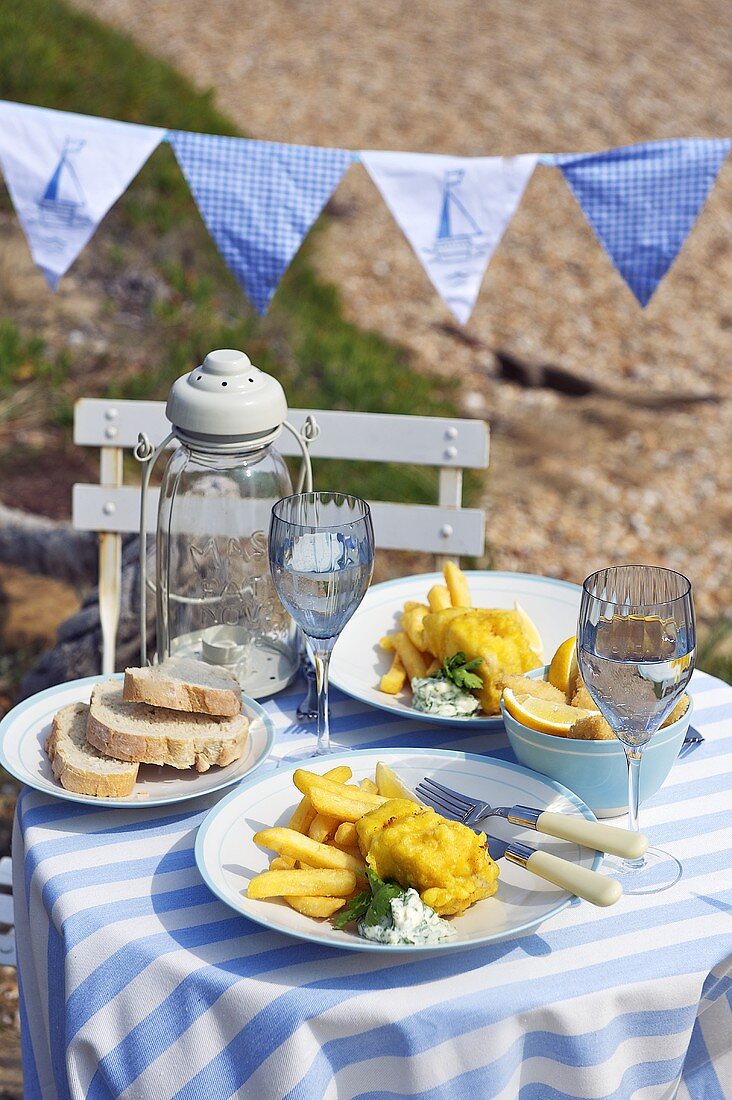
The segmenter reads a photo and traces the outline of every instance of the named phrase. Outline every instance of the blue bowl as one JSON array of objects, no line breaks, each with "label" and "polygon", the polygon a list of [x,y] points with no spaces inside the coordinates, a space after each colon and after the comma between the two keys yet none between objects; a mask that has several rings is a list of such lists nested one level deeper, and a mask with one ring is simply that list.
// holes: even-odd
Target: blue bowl
[{"label": "blue bowl", "polygon": [[[538,732],[520,723],[507,712],[501,699],[501,710],[509,742],[519,762],[523,765],[563,784],[583,799],[598,817],[616,817],[627,813],[628,785],[625,753],[620,741],[575,740]],[[655,794],[665,781],[676,759],[689,726],[693,710],[693,700],[689,696],[689,704],[682,718],[660,730],[652,738],[644,750],[640,773],[640,796],[641,802]],[[533,678],[545,678],[549,666],[529,674]]]}]

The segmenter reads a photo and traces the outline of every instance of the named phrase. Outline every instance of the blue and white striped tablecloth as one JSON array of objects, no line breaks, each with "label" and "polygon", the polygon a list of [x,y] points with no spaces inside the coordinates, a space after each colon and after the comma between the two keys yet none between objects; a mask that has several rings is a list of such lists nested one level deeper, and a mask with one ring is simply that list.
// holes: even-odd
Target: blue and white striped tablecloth
[{"label": "blue and white striped tablecloth", "polygon": [[[393,1098],[539,1100],[618,1098],[720,1100],[732,1094],[732,689],[703,674],[694,675],[695,719],[707,742],[675,767],[661,791],[643,807],[642,825],[651,838],[681,858],[685,874],[674,888],[658,895],[625,898],[610,911],[577,902],[529,935],[486,948],[412,961],[329,949],[267,931],[230,911],[210,893],[197,872],[192,849],[197,827],[217,795],[197,803],[132,812],[79,806],[23,790],[13,841],[24,1069],[27,1096],[82,1100],[246,1097],[250,1100],[389,1100]],[[457,740],[442,728],[395,719],[335,695],[333,731],[337,747],[445,746],[512,758],[502,733]],[[282,756],[302,734],[292,724],[300,687],[266,705],[278,728],[277,752]]]}]

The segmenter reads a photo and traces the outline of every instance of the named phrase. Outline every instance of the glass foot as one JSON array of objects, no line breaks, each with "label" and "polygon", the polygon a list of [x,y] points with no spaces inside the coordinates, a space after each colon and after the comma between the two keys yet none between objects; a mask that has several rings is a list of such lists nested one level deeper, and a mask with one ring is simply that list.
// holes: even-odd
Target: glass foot
[{"label": "glass foot", "polygon": [[649,847],[642,859],[635,861],[622,860],[615,857],[606,857],[601,870],[622,882],[624,895],[640,895],[658,893],[668,889],[680,880],[682,873],[682,865],[674,856],[660,849]]},{"label": "glass foot", "polygon": [[329,756],[332,749],[324,753],[318,752],[317,748],[311,744],[307,747],[298,749],[294,749],[279,759],[278,766],[286,765],[303,761],[318,759],[324,756]]}]

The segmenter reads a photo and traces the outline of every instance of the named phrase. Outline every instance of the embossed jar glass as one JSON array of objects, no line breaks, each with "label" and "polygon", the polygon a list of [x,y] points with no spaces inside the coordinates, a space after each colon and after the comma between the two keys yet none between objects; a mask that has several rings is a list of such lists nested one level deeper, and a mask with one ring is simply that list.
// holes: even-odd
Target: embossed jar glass
[{"label": "embossed jar glass", "polygon": [[[254,367],[243,353],[229,350],[209,353],[202,366],[174,382],[165,411],[173,427],[170,436],[155,450],[142,438],[137,455],[144,461],[143,498],[155,458],[174,437],[179,442],[165,468],[160,489],[155,545],[157,657],[188,656],[228,668],[237,676],[246,694],[257,699],[284,689],[298,671],[297,630],[275,592],[268,564],[268,525],[272,504],[293,492],[289,471],[274,443],[285,425],[300,440],[306,465],[306,481],[310,479],[306,442],[287,422],[286,399],[278,381]],[[144,510],[141,520],[141,546],[145,541]]]}]

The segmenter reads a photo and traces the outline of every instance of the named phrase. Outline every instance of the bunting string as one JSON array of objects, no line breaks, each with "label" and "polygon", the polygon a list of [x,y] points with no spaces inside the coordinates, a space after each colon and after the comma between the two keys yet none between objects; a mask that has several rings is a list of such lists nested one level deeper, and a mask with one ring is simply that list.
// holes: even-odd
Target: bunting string
[{"label": "bunting string", "polygon": [[466,157],[391,151],[359,151],[279,143],[168,130],[0,100],[0,167],[33,258],[53,290],[160,142],[168,140],[213,241],[255,308],[265,313],[281,279],[322,210],[352,163],[360,160],[443,301],[463,325],[469,320],[492,256],[519,205],[538,162],[557,169],[570,188],[595,235],[641,306],[645,307],[680,252],[703,207],[732,146],[731,139],[679,139],[650,142],[593,153]]}]

